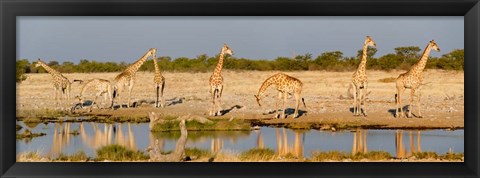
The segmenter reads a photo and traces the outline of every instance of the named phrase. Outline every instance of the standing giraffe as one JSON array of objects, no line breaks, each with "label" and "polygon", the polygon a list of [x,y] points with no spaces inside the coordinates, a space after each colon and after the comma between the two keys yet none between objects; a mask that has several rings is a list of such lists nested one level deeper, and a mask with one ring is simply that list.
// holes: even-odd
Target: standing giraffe
[{"label": "standing giraffe", "polygon": [[135,75],[138,70],[143,64],[147,59],[150,56],[154,56],[156,52],[156,48],[150,48],[143,56],[134,63],[128,66],[123,72],[116,76],[114,80],[113,81],[113,93],[111,101],[111,105],[110,108],[113,108],[114,101],[119,91],[118,91],[120,86],[122,86],[122,89],[125,90],[125,87],[128,86],[127,108],[129,108],[130,104],[131,93],[134,85],[135,79]]},{"label": "standing giraffe", "polygon": [[[411,67],[409,71],[399,75],[396,81],[396,86],[397,92],[395,96],[397,108],[396,106],[396,113],[395,115],[398,119],[399,115],[399,105],[400,107],[400,114],[403,115],[403,110],[401,106],[401,96],[406,88],[411,90],[410,99],[410,103],[408,111],[408,117],[411,117],[412,105],[414,97],[415,91],[420,88],[418,87],[422,84],[423,78],[422,72],[427,62],[431,49],[432,49],[438,52],[441,50],[437,45],[434,40],[431,40],[425,49],[419,61]],[[421,118],[423,117],[420,110],[420,94],[417,98],[418,117]]]},{"label": "standing giraffe", "polygon": [[368,84],[366,70],[367,55],[367,51],[369,46],[373,46],[376,47],[376,44],[370,36],[367,36],[363,47],[363,53],[362,58],[357,70],[353,73],[352,78],[353,93],[354,99],[353,105],[354,115],[356,116],[360,115],[360,112],[362,112],[361,106],[363,105],[363,112],[364,116],[367,116],[366,108],[366,91]]},{"label": "standing giraffe", "polygon": [[156,53],[154,52],[152,57],[154,62],[155,71],[154,80],[154,84],[156,92],[156,94],[155,107],[159,107],[159,97],[161,98],[161,102],[160,104],[162,108],[165,107],[165,101],[163,95],[164,95],[165,77],[163,76],[162,75],[157,63],[156,57]]},{"label": "standing giraffe", "polygon": [[35,63],[35,67],[43,67],[53,78],[53,82],[55,93],[56,108],[58,105],[58,100],[59,100],[58,96],[58,92],[61,91],[63,96],[66,97],[67,101],[67,107],[68,107],[70,95],[71,85],[71,83],[68,78],[67,78],[61,74],[61,73],[50,67],[44,62],[39,58],[36,64]]},{"label": "standing giraffe", "polygon": [[[83,104],[83,95],[87,89],[93,88],[96,93],[92,103],[91,106],[95,105],[96,103],[98,108],[98,104],[95,102],[98,96],[104,96],[104,101],[106,101],[108,97],[111,101],[112,91],[111,84],[109,80],[94,78],[96,79],[91,79],[86,81],[78,80],[74,80],[74,82],[77,82],[84,83],[84,86],[83,84],[80,94],[74,98],[78,99],[81,104]],[[92,111],[92,107],[91,108],[90,106],[90,111]],[[106,94],[106,95],[103,94],[107,93]]]},{"label": "standing giraffe", "polygon": [[262,97],[261,94],[265,92],[270,85],[275,85],[278,92],[278,97],[276,103],[276,118],[278,118],[280,114],[278,113],[279,109],[279,100],[283,97],[283,109],[281,114],[281,118],[285,118],[285,108],[287,96],[288,95],[293,93],[296,100],[295,111],[293,116],[294,118],[298,117],[298,111],[300,98],[306,108],[305,103],[303,98],[301,98],[301,94],[303,83],[298,79],[282,73],[278,73],[266,79],[261,86],[256,96],[255,94],[257,103],[261,106],[260,102]]},{"label": "standing giraffe", "polygon": [[[223,78],[221,74],[222,69],[223,67],[223,63],[224,55],[226,54],[233,55],[233,51],[226,45],[228,44],[224,44],[219,55],[219,61],[213,73],[210,78],[209,82],[210,82],[211,103],[211,108],[209,114],[211,116],[217,115],[221,115],[222,108],[221,107],[222,100],[223,84]],[[219,109],[216,113],[215,111],[215,104],[216,102]]]}]

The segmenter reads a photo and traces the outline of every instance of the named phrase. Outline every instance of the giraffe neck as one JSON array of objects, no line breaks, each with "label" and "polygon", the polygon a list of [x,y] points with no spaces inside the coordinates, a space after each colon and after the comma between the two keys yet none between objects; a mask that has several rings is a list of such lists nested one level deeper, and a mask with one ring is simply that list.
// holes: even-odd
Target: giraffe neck
[{"label": "giraffe neck", "polygon": [[87,89],[90,82],[91,81],[87,81],[87,83],[85,83],[82,87],[80,94],[80,97],[83,97],[83,95]]},{"label": "giraffe neck", "polygon": [[50,67],[46,64],[44,62],[40,62],[39,60],[39,63],[49,74],[54,75],[58,75],[61,73],[57,71],[56,70]]},{"label": "giraffe neck", "polygon": [[156,75],[160,74],[160,70],[157,63],[156,59],[155,58],[153,59],[154,63],[155,73]]},{"label": "giraffe neck", "polygon": [[422,71],[425,67],[431,50],[430,45],[429,43],[425,49],[420,60],[418,62],[413,68],[412,66],[412,70],[418,71]]},{"label": "giraffe neck", "polygon": [[148,57],[152,55],[152,53],[150,50],[139,59],[134,63],[128,67],[125,71],[129,71],[130,75],[131,74],[137,73],[135,72],[141,67]]},{"label": "giraffe neck", "polygon": [[367,59],[367,54],[368,48],[367,44],[365,44],[363,50],[362,58],[358,68],[357,71],[363,71],[361,72],[365,71]]},{"label": "giraffe neck", "polygon": [[214,71],[214,74],[220,74],[222,70],[223,66],[224,53],[223,49],[222,49],[219,56],[219,61]]},{"label": "giraffe neck", "polygon": [[270,86],[273,84],[274,84],[273,77],[272,77],[268,78],[268,79],[264,81],[257,94],[257,96],[259,96],[260,97],[262,93],[264,93],[268,88]]}]

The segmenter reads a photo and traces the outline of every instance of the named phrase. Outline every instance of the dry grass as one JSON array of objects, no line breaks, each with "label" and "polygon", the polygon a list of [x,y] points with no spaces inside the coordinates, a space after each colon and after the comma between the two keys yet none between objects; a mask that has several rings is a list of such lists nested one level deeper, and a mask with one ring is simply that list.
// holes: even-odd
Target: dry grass
[{"label": "dry grass", "polygon": [[396,78],[394,77],[389,77],[387,78],[383,78],[378,80],[379,82],[386,83],[391,83],[396,81]]},{"label": "dry grass", "polygon": [[276,157],[275,151],[271,149],[267,148],[263,149],[255,148],[248,150],[240,154],[240,160],[245,161],[267,161],[274,160]]}]

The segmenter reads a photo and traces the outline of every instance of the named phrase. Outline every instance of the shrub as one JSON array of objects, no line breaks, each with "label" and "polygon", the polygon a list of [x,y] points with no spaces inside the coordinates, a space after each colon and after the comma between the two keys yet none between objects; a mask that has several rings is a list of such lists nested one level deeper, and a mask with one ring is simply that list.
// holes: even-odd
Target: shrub
[{"label": "shrub", "polygon": [[85,152],[81,151],[78,152],[71,155],[66,155],[62,153],[54,160],[59,161],[75,161],[73,162],[80,161],[85,161],[89,160],[89,158],[86,154]]},{"label": "shrub", "polygon": [[103,160],[120,161],[129,161],[142,160],[146,160],[150,158],[142,152],[140,151],[136,151],[125,148],[124,146],[114,144],[112,145],[104,146],[98,149],[97,149],[96,153],[97,155],[96,160],[99,161]]},{"label": "shrub", "polygon": [[266,148],[264,149],[255,148],[248,150],[240,154],[240,160],[245,161],[245,160],[256,161],[266,161],[271,160],[275,158],[275,153],[272,149]]},{"label": "shrub", "polygon": [[313,152],[312,155],[312,161],[324,161],[328,160],[339,161],[348,158],[349,156],[347,153],[338,151],[334,150],[336,151],[320,152]]}]

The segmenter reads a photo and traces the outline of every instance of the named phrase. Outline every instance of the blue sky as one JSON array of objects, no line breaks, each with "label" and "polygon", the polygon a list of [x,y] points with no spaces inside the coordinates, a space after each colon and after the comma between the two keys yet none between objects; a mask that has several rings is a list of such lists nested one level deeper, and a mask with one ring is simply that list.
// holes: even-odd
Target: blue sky
[{"label": "blue sky", "polygon": [[445,17],[440,16],[430,17],[39,17],[17,16],[17,59],[28,59],[32,61],[40,58],[47,61],[54,60],[61,62],[68,61],[78,63],[80,59],[103,61],[123,61],[130,63],[141,57],[148,49],[153,47],[157,48],[157,56],[186,57],[192,58],[202,54],[213,56],[219,52],[224,42],[233,49],[236,58],[263,59],[273,59],[279,56],[290,57],[307,53],[311,53],[315,57],[324,52],[338,50],[343,52],[345,56],[356,56],[356,51],[362,48],[365,36],[370,35],[377,44],[378,51],[375,57],[379,57],[388,53],[393,53],[395,47],[404,46],[418,46],[423,50],[430,40],[435,39],[442,52],[432,52],[431,56],[439,56],[452,50],[464,48],[464,23],[463,16]]}]

